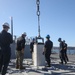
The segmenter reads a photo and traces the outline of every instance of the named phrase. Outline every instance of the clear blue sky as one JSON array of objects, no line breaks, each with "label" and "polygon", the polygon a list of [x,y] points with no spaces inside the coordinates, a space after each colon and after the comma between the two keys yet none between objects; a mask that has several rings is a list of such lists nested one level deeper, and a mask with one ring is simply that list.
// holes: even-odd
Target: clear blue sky
[{"label": "clear blue sky", "polygon": [[[45,38],[48,33],[51,37],[52,42],[53,40],[54,46],[58,46],[59,45],[58,41],[57,41],[59,37],[60,37],[67,42],[69,46],[75,46],[75,0],[40,0],[40,18],[41,32],[41,36]],[[12,16],[13,18],[14,31],[14,35],[20,36],[22,34],[20,33],[26,32],[28,37],[37,36],[38,34],[38,25],[36,11],[37,11],[36,0],[0,0],[0,32],[2,29],[2,23],[4,22],[8,22],[10,25],[10,18],[8,17]],[[11,31],[10,29],[9,32]]]}]

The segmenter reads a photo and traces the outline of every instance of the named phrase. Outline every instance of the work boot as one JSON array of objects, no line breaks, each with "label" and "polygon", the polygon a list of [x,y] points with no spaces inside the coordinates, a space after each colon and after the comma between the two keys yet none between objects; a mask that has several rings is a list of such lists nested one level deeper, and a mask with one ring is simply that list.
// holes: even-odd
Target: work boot
[{"label": "work boot", "polygon": [[50,63],[49,65],[46,65],[46,67],[51,67]]},{"label": "work boot", "polygon": [[67,62],[64,63],[67,64]]},{"label": "work boot", "polygon": [[52,67],[49,65],[45,66],[48,67]]},{"label": "work boot", "polygon": [[21,70],[26,68],[24,66],[20,66],[19,69]]},{"label": "work boot", "polygon": [[63,64],[63,62],[59,62],[59,64]]},{"label": "work boot", "polygon": [[16,65],[16,69],[19,69],[19,65]]}]

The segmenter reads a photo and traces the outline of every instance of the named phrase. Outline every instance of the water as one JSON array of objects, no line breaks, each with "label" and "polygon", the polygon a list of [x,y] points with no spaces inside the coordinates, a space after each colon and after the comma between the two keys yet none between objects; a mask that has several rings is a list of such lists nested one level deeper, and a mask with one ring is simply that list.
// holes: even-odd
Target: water
[{"label": "water", "polygon": [[[75,50],[67,50],[67,54],[75,54]],[[55,49],[51,51],[54,53],[59,53],[59,50]]]}]

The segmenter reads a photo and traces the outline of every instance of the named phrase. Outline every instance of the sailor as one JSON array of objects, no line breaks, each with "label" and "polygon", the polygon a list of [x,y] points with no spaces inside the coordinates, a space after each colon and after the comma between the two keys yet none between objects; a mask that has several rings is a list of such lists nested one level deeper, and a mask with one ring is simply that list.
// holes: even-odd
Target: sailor
[{"label": "sailor", "polygon": [[11,51],[10,44],[13,43],[12,35],[9,33],[8,32],[8,31],[10,27],[8,23],[6,22],[4,23],[3,23],[2,27],[3,25],[3,29],[0,34],[0,45],[1,49],[0,58],[0,73],[3,75],[5,75],[7,71],[7,69],[10,59],[11,55]]},{"label": "sailor", "polygon": [[33,56],[34,44],[35,39],[33,38],[31,43],[30,44],[30,51],[32,55],[32,65],[33,63]]},{"label": "sailor", "polygon": [[59,56],[61,61],[60,64],[63,64],[64,61],[66,65],[66,62],[67,64],[65,57],[64,45],[60,37],[58,40],[59,43],[60,41],[59,46],[59,51],[60,49],[59,54]]},{"label": "sailor", "polygon": [[63,40],[64,48],[65,57],[68,62],[69,60],[67,54],[67,43],[65,43],[65,40]]},{"label": "sailor", "polygon": [[16,69],[25,69],[24,65],[23,67],[23,63],[24,53],[25,45],[26,39],[25,41],[26,33],[25,31],[17,40],[16,53]]},{"label": "sailor", "polygon": [[45,54],[45,58],[47,62],[47,67],[50,67],[51,65],[51,59],[50,61],[51,52],[53,45],[53,43],[50,39],[50,35],[48,35],[47,34],[46,39],[44,46],[44,50],[43,54]]}]

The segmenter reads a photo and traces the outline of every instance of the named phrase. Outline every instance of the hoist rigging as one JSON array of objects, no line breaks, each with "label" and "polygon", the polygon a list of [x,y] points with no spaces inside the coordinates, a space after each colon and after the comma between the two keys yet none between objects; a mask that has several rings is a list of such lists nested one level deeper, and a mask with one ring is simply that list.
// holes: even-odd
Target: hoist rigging
[{"label": "hoist rigging", "polygon": [[36,37],[36,43],[37,41],[38,40],[42,40],[41,44],[42,43],[44,43],[44,39],[41,37],[40,32],[40,0],[36,0],[37,7],[37,11],[38,21],[38,37]]}]

